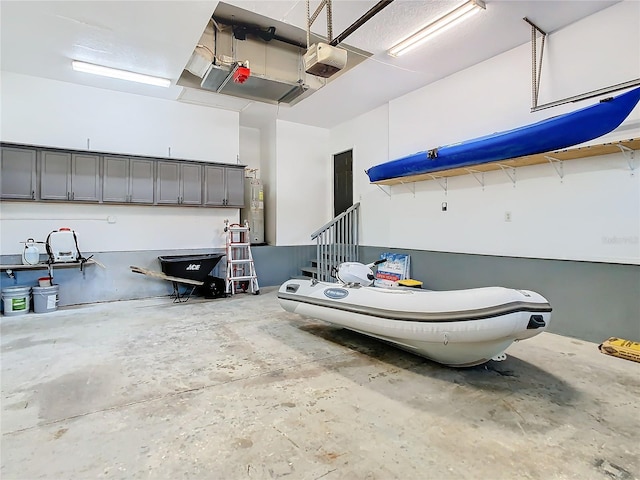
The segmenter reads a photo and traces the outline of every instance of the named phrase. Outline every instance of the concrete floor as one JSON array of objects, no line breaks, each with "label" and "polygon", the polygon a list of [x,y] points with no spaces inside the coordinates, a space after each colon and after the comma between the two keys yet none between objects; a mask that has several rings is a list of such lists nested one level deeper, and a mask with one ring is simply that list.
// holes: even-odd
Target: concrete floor
[{"label": "concrete floor", "polygon": [[166,298],[100,304],[61,309],[51,313],[2,318],[1,478],[5,479],[82,479],[86,478],[159,479],[475,479],[638,479],[640,472],[640,364],[600,354],[597,345],[547,333],[510,347],[507,361],[461,370],[443,367],[370,338],[281,311],[273,288],[266,288],[260,296],[242,295],[218,300],[191,299],[187,304],[174,304]]}]

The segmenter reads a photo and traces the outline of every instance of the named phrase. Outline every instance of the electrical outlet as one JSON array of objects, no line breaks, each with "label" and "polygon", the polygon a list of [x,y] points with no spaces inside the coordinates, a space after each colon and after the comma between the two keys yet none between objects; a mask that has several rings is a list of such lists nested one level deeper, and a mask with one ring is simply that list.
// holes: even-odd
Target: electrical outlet
[{"label": "electrical outlet", "polygon": [[504,217],[504,221],[507,222],[511,222],[512,220],[512,213],[510,211],[506,211]]},{"label": "electrical outlet", "polygon": [[442,202],[442,204],[441,208],[443,212],[446,212],[447,210],[447,202]]}]

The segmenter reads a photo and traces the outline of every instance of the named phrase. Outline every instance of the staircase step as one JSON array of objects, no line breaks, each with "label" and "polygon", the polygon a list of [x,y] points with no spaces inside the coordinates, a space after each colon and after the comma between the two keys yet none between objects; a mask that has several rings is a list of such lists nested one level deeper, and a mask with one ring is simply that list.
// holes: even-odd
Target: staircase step
[{"label": "staircase step", "polygon": [[309,273],[313,275],[317,275],[318,271],[317,267],[309,266],[305,267],[302,267],[301,270],[304,273]]},{"label": "staircase step", "polygon": [[[337,264],[333,264],[328,262],[325,262],[324,265],[325,265],[325,269],[329,270],[333,265],[336,265],[337,267]],[[318,266],[318,262],[315,260],[311,260],[310,263],[312,267],[317,268]]]}]

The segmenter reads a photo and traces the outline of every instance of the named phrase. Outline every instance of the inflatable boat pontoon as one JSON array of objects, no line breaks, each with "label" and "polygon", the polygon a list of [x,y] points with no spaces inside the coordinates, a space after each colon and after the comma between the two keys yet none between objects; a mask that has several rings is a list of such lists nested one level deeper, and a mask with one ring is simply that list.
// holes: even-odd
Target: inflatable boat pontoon
[{"label": "inflatable boat pontoon", "polygon": [[491,359],[500,360],[506,358],[505,351],[514,341],[530,338],[544,331],[549,324],[551,307],[545,298],[532,291],[492,287],[453,291],[431,291],[404,287],[384,288],[351,284],[319,282],[313,279],[290,279],[279,288],[278,297],[281,306],[287,311],[319,319],[371,336],[387,341],[442,364],[457,367],[478,365]]}]

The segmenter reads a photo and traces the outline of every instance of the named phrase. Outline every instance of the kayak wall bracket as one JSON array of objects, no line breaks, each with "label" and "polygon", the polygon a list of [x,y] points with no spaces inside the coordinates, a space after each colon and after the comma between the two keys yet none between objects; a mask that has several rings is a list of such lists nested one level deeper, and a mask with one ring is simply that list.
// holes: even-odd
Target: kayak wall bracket
[{"label": "kayak wall bracket", "polygon": [[[415,182],[402,182],[401,180],[400,184],[404,186],[412,193],[415,199]],[[410,185],[413,187],[412,189],[410,186]]]},{"label": "kayak wall bracket", "polygon": [[635,161],[635,151],[627,146],[619,144],[615,144],[621,151],[626,160],[630,170],[630,175],[633,177],[635,173],[636,166]]},{"label": "kayak wall bracket", "polygon": [[564,172],[563,165],[563,161],[553,157],[547,156],[545,154],[545,157],[550,163],[551,164],[558,175],[560,178],[562,184],[563,182]]},{"label": "kayak wall bracket", "polygon": [[385,190],[381,185],[377,184],[375,185],[384,193],[389,197],[391,197],[391,193]]},{"label": "kayak wall bracket", "polygon": [[[485,188],[484,172],[467,168],[466,171],[473,176],[473,178],[482,186],[483,192]],[[478,175],[480,175],[480,178],[478,178]]]},{"label": "kayak wall bracket", "polygon": [[437,182],[444,191],[446,196],[448,192],[448,182],[447,177],[436,176],[431,174],[427,174],[432,180],[436,180]]},{"label": "kayak wall bracket", "polygon": [[514,189],[516,186],[516,168],[509,166],[501,164],[497,164],[501,169],[508,177],[512,182]]}]

